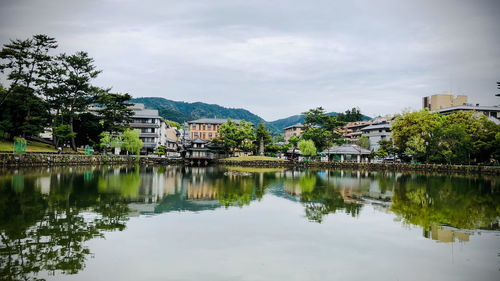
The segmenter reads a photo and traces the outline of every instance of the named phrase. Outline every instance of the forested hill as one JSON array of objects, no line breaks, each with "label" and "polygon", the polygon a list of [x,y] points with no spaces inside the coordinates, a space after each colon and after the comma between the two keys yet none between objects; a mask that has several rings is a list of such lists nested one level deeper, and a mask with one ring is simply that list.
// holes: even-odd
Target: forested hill
[{"label": "forested hill", "polygon": [[224,118],[239,119],[251,122],[255,125],[259,123],[265,123],[269,130],[276,132],[279,131],[279,128],[269,127],[268,123],[263,119],[247,110],[239,108],[228,108],[213,104],[198,102],[191,103],[178,101],[169,100],[164,98],[152,97],[145,97],[141,98],[136,98],[131,101],[133,102],[140,103],[144,103],[146,107],[156,109],[159,111],[159,115],[166,119],[181,123],[202,118]]},{"label": "forested hill", "polygon": [[[269,130],[274,133],[282,133],[284,128],[304,121],[304,115],[296,115],[281,119],[269,122],[245,109],[237,108],[227,108],[214,104],[210,104],[199,102],[189,103],[187,102],[175,101],[157,97],[144,97],[132,99],[132,102],[141,103],[145,104],[146,107],[156,109],[163,118],[181,123],[202,118],[224,118],[239,119],[251,122],[256,125],[259,123],[264,123]],[[335,116],[339,113],[333,112],[327,114],[330,115]],[[370,117],[363,115],[364,120],[369,120]]]}]

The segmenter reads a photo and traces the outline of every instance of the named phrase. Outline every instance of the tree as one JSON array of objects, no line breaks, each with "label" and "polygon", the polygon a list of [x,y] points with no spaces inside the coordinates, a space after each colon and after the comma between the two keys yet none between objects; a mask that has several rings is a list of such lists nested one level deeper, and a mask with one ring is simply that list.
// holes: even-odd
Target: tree
[{"label": "tree", "polygon": [[169,126],[170,124],[170,127],[176,128],[180,130],[181,129],[183,129],[183,126],[179,123],[175,121],[169,120],[165,120],[165,121]]},{"label": "tree", "polygon": [[7,80],[11,82],[10,86],[5,94],[0,98],[0,106],[2,106],[10,95],[16,90],[26,93],[35,93],[37,89],[33,88],[36,84],[43,84],[40,80],[43,77],[42,72],[44,71],[46,63],[52,59],[47,53],[52,49],[57,48],[57,43],[55,39],[45,35],[39,34],[25,40],[11,40],[10,44],[5,44],[0,53],[0,59],[4,61],[0,66],[0,72],[3,73],[7,72]]},{"label": "tree", "polygon": [[381,158],[384,158],[388,156],[392,156],[394,157],[396,153],[396,149],[393,144],[392,141],[388,140],[382,140],[378,142],[379,146],[378,152],[377,150],[375,154],[375,155]]},{"label": "tree", "polygon": [[430,148],[432,143],[436,141],[434,137],[436,128],[439,128],[444,123],[444,117],[437,113],[432,113],[427,109],[424,110],[412,112],[405,112],[401,115],[397,115],[391,127],[393,141],[397,148],[399,153],[414,157],[416,160],[428,162],[431,154]]},{"label": "tree", "polygon": [[63,124],[54,128],[53,133],[53,135],[57,137],[63,145],[67,143],[69,141],[76,136],[76,133],[72,132],[69,125],[65,124]]},{"label": "tree", "polygon": [[[256,135],[255,146],[258,150],[262,146],[263,148],[272,143],[272,139],[269,132],[263,123],[259,123],[257,128]],[[261,151],[261,153],[264,153],[264,151]]]},{"label": "tree", "polygon": [[[51,66],[51,75],[52,86],[47,86],[48,95],[53,95],[53,99],[57,101],[55,104],[60,107],[62,113],[61,118],[61,123],[68,123],[72,132],[74,132],[74,122],[76,115],[80,112],[85,112],[99,91],[99,89],[91,85],[91,81],[96,78],[101,71],[97,70],[94,64],[94,60],[85,52],[78,52],[72,55],[60,54]],[[76,151],[75,137],[71,138],[71,147]]]},{"label": "tree", "polygon": [[98,112],[103,122],[103,129],[108,132],[112,133],[116,133],[121,132],[125,129],[128,128],[134,114],[133,110],[131,108],[132,103],[130,103],[132,97],[128,94],[110,93],[108,89],[100,91],[95,100],[101,107]]},{"label": "tree", "polygon": [[90,113],[82,113],[77,115],[74,121],[74,130],[77,134],[75,140],[77,146],[88,145],[98,145],[100,141],[100,135],[104,130],[103,125],[104,123],[100,116]]},{"label": "tree", "polygon": [[366,136],[361,136],[359,140],[355,143],[359,146],[366,149],[369,149],[370,145],[370,142],[368,137]]},{"label": "tree", "polygon": [[254,146],[253,142],[255,139],[255,134],[253,128],[252,123],[243,121],[243,120],[238,124],[230,119],[228,119],[227,122],[221,125],[218,130],[219,137],[216,141],[221,144],[223,148],[226,152],[231,151],[235,151],[236,149],[240,149],[244,151],[252,151]]},{"label": "tree", "polygon": [[321,151],[328,147],[337,140],[340,136],[336,131],[336,129],[344,125],[345,123],[341,121],[337,120],[336,116],[330,116],[326,115],[324,110],[321,106],[303,113],[305,114],[304,121],[304,132],[301,137],[304,139],[308,139],[312,140],[315,144],[316,148]]},{"label": "tree", "polygon": [[303,156],[315,156],[316,154],[316,148],[313,141],[311,140],[305,140],[303,139],[298,142],[298,146]]},{"label": "tree", "polygon": [[129,153],[136,154],[138,155],[143,145],[143,142],[139,139],[140,131],[136,129],[132,130],[133,129],[125,129],[121,135],[122,139],[122,148],[127,151],[127,155]]},{"label": "tree", "polygon": [[353,108],[350,110],[346,110],[345,113],[339,113],[337,117],[338,121],[349,122],[363,121],[363,116],[361,113],[359,108]]}]

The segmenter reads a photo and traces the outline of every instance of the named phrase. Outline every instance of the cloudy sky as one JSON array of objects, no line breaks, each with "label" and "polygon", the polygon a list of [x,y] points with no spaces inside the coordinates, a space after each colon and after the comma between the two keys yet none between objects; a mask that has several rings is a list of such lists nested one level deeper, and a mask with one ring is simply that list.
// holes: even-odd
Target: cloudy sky
[{"label": "cloudy sky", "polygon": [[448,91],[469,96],[469,102],[487,105],[500,104],[500,98],[496,97],[496,81],[500,81],[500,0],[455,1],[441,0],[416,0],[360,1],[356,0],[302,1],[245,0],[209,1],[138,1],[106,0],[102,1],[32,0],[0,0],[0,43],[5,44],[11,39],[23,39],[42,32],[59,40],[58,52],[86,51],[95,58],[96,64],[103,72],[96,82],[99,86],[112,86],[116,92],[127,92],[136,97],[153,96],[188,102],[198,101],[247,109],[270,121],[299,113],[321,105],[329,111],[341,111],[356,106],[369,116],[399,112],[405,108],[420,109],[422,96]]}]

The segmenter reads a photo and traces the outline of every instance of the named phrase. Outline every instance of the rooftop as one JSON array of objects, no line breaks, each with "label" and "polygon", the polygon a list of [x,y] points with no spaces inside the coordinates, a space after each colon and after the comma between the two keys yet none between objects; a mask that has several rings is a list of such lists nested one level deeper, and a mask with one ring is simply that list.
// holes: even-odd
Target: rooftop
[{"label": "rooftop", "polygon": [[373,124],[361,129],[363,131],[368,131],[378,129],[389,129],[391,128],[391,124],[387,123],[381,123],[377,124]]},{"label": "rooftop", "polygon": [[354,155],[360,154],[363,155],[367,155],[371,153],[371,151],[354,144],[344,144],[340,146],[333,146],[323,151],[323,153],[330,154],[335,154]]},{"label": "rooftop", "polygon": [[285,130],[293,128],[301,128],[305,126],[301,123],[297,123],[295,124],[284,128],[284,130]]},{"label": "rooftop", "polygon": [[[189,124],[222,124],[226,123],[229,118],[203,118],[199,119],[186,122]],[[232,119],[230,120],[239,124],[243,120],[236,119]]]}]

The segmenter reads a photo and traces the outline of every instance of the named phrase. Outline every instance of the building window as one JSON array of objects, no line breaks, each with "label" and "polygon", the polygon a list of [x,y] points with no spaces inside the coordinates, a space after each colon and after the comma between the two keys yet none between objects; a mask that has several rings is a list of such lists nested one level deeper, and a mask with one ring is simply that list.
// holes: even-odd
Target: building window
[{"label": "building window", "polygon": [[203,130],[206,130],[206,126],[207,125],[203,124]]},{"label": "building window", "polygon": [[210,131],[211,128],[211,124],[208,124],[207,126]]},{"label": "building window", "polygon": [[207,134],[209,135],[207,136],[212,137],[212,133],[211,132]]},{"label": "building window", "polygon": [[198,132],[194,132],[194,136],[197,137],[198,137]]},{"label": "building window", "polygon": [[205,132],[204,134],[203,132],[203,138],[207,137],[206,136]]}]

